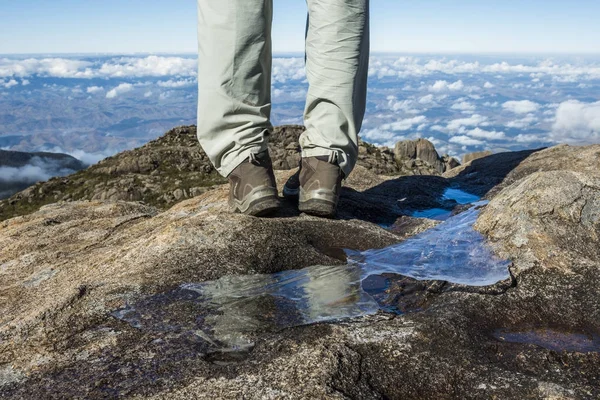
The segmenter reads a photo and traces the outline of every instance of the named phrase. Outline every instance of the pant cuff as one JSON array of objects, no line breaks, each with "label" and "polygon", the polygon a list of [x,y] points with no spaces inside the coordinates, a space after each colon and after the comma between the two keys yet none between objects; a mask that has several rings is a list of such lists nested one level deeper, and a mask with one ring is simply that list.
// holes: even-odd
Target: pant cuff
[{"label": "pant cuff", "polygon": [[306,158],[306,157],[329,156],[333,153],[337,153],[338,157],[338,163],[344,174],[344,179],[348,177],[354,166],[354,162],[341,150],[334,150],[326,148],[320,147],[310,147],[312,148],[302,149],[301,157]]},{"label": "pant cuff", "polygon": [[230,175],[233,170],[243,162],[248,159],[251,153],[259,153],[267,149],[266,143],[264,146],[255,146],[247,148],[241,151],[234,157],[221,164],[221,165],[217,170],[222,176],[227,177]]}]

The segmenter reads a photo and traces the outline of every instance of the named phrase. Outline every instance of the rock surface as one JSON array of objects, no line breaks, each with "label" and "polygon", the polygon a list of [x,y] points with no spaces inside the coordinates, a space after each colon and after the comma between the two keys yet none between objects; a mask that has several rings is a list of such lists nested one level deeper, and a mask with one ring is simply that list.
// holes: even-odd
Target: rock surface
[{"label": "rock surface", "polygon": [[[558,146],[544,150],[494,155],[471,163],[446,177],[414,176],[389,179],[359,166],[343,190],[340,219],[327,220],[297,215],[290,204],[277,218],[261,219],[226,213],[226,186],[218,186],[165,211],[140,203],[100,201],[60,203],[46,206],[35,213],[0,222],[0,398],[104,398],[127,397],[166,399],[195,398],[260,398],[397,399],[554,398],[591,399],[600,397],[600,202],[600,145],[584,147]],[[513,284],[499,291],[394,277],[390,290],[404,314],[379,313],[373,316],[260,333],[253,350],[239,358],[215,359],[202,352],[197,339],[168,332],[137,329],[111,316],[110,312],[150,295],[164,293],[182,283],[202,281],[228,275],[270,272],[316,264],[342,264],[339,248],[380,248],[434,225],[431,221],[407,220],[406,213],[422,204],[453,207],[440,197],[447,187],[474,188],[489,198],[475,226],[490,239],[497,252],[512,261]],[[184,308],[173,310],[172,319],[198,317]],[[394,222],[397,229],[387,230],[373,223]],[[294,171],[279,171],[278,178],[281,183]]]},{"label": "rock surface", "polygon": [[[40,182],[5,200],[0,201],[0,220],[32,212],[44,205],[62,201],[91,200],[109,200],[142,201],[152,206],[164,209],[183,200],[194,197],[225,181],[215,170],[197,141],[195,126],[181,126],[173,129],[161,137],[139,148],[121,153],[101,161],[97,164],[70,176],[53,178],[46,182]],[[359,145],[359,156],[357,164],[377,174],[392,175],[416,175],[431,174],[440,175],[426,161],[414,160],[404,164],[397,164],[392,151],[386,148],[380,148],[361,141]],[[274,128],[269,139],[269,148],[273,161],[274,169],[287,170],[298,167],[300,158],[298,138],[304,130],[303,126],[289,125]]]}]

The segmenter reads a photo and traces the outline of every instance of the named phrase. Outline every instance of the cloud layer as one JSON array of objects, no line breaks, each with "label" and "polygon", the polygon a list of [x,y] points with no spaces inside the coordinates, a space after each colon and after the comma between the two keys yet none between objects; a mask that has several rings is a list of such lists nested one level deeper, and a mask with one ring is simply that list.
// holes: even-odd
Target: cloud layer
[{"label": "cloud layer", "polygon": [[[395,141],[422,137],[433,141],[440,152],[460,157],[467,152],[484,150],[503,151],[563,143],[584,144],[600,142],[600,58],[472,56],[430,55],[374,55],[370,59],[367,109],[361,134],[364,140],[383,145],[393,145]],[[197,98],[197,61],[193,56],[143,56],[57,57],[0,58],[0,107],[7,116],[0,123],[0,146],[3,132],[25,132],[42,135],[37,143],[54,143],[72,155],[81,150],[83,132],[94,131],[94,140],[86,140],[85,157],[91,162],[124,143],[141,143],[154,138],[175,125],[195,122]],[[273,59],[272,90],[272,122],[276,125],[286,123],[301,123],[308,86],[303,56],[285,57]]]}]

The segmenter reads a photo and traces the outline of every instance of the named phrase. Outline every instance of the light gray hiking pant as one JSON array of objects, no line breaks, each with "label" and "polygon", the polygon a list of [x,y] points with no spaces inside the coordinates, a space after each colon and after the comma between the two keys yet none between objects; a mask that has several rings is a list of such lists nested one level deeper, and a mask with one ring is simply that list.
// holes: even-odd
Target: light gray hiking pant
[{"label": "light gray hiking pant", "polygon": [[[272,63],[271,40],[272,0],[198,0],[198,104],[197,125],[199,142],[216,168],[223,176],[227,176],[252,153],[267,149],[267,136],[272,127],[270,120],[271,104],[271,69]],[[346,177],[354,167],[358,154],[357,137],[365,113],[369,48],[369,0],[307,0],[308,12],[305,53],[306,73],[309,86],[304,113],[304,122],[307,129],[300,138],[303,157],[337,154],[339,163]]]}]

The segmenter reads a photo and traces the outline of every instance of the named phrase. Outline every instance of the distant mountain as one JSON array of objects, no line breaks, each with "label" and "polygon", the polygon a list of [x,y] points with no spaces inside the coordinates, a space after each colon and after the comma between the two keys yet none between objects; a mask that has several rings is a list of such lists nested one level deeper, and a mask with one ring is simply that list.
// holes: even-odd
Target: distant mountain
[{"label": "distant mountain", "polygon": [[57,162],[64,168],[75,170],[79,170],[85,168],[85,166],[81,161],[74,157],[67,154],[60,153],[40,152],[26,152],[14,151],[0,150],[0,167],[13,167],[17,168],[25,166],[32,163],[32,160],[38,158],[48,162]]},{"label": "distant mountain", "polygon": [[52,177],[68,175],[85,168],[85,165],[79,160],[69,155],[60,153],[38,152],[24,152],[0,150],[0,199],[6,198],[28,187],[37,182],[46,180]]},{"label": "distant mountain", "polygon": [[[86,200],[115,200],[140,201],[161,208],[167,208],[180,201],[199,195],[215,185],[225,183],[226,179],[219,175],[198,143],[195,126],[181,126],[171,130],[159,138],[133,150],[125,151],[107,158],[92,166],[68,176],[50,178],[47,182],[40,182],[0,202],[0,220],[30,213],[44,205],[61,201]],[[360,141],[358,164],[380,175],[439,175],[445,169],[414,156],[394,153],[394,149],[379,147]],[[269,139],[269,147],[275,169],[286,170],[297,168],[300,158],[298,138],[305,128],[297,124],[275,127]],[[424,141],[432,161],[442,160],[431,143]]]}]

